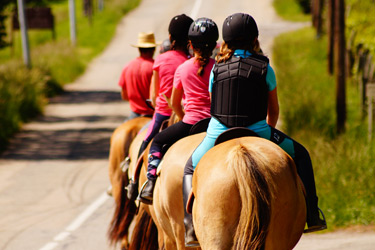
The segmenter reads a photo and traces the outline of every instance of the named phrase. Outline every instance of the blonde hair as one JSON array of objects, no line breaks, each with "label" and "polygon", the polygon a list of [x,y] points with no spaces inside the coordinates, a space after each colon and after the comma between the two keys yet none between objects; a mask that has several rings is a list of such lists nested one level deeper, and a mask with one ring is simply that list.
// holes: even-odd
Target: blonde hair
[{"label": "blonde hair", "polygon": [[261,50],[259,40],[256,38],[253,43],[242,43],[238,41],[224,42],[222,44],[220,48],[220,50],[216,57],[216,60],[218,63],[225,62],[231,58],[234,53],[235,49],[243,49],[250,52],[254,54],[263,54]]}]

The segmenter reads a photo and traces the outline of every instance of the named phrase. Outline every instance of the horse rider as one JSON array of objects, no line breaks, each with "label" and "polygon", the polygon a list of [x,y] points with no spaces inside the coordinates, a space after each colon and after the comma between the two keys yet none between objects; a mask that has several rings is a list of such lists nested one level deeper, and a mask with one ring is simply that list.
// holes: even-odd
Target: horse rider
[{"label": "horse rider", "polygon": [[168,119],[172,113],[172,110],[169,106],[167,98],[170,99],[173,85],[173,79],[175,71],[179,65],[186,61],[190,55],[188,49],[188,31],[193,19],[184,14],[173,17],[168,27],[169,35],[169,39],[171,42],[171,47],[169,51],[158,55],[154,62],[150,93],[152,104],[155,108],[155,111],[151,123],[148,128],[146,136],[141,145],[138,156],[140,156],[149,143],[158,132],[163,122]]},{"label": "horse rider", "polygon": [[138,48],[139,52],[139,56],[131,61],[123,68],[118,84],[121,88],[121,98],[130,102],[131,113],[127,120],[129,120],[141,116],[146,116],[151,117],[153,114],[153,109],[146,105],[146,101],[149,97],[151,79],[153,70],[152,69],[154,62],[153,58],[156,46],[154,33],[150,32],[140,32],[138,35],[138,40],[137,44],[131,46]]},{"label": "horse rider", "polygon": [[[211,96],[211,117],[206,136],[187,162],[185,167],[183,181],[183,198],[187,200],[191,190],[193,172],[202,156],[214,146],[215,140],[221,133],[233,127],[245,127],[252,130],[261,137],[272,141],[285,150],[295,161],[298,173],[306,189],[307,219],[307,228],[304,232],[312,232],[328,228],[325,219],[320,218],[321,211],[318,207],[318,198],[316,192],[314,176],[311,160],[308,152],[302,145],[275,128],[279,114],[279,109],[275,74],[266,56],[262,55],[258,38],[259,33],[257,25],[252,16],[242,13],[236,13],[227,17],[223,23],[222,34],[224,41],[216,58],[216,63],[211,73],[209,89]],[[185,246],[199,246],[190,217],[184,220],[186,230],[185,241]]]},{"label": "horse rider", "polygon": [[[216,46],[216,42],[219,36],[218,28],[215,22],[207,18],[199,18],[191,24],[188,35],[190,41],[190,45],[194,53],[194,57],[186,61],[178,67],[175,73],[171,98],[172,108],[181,121],[165,129],[157,134],[151,144],[148,160],[148,165],[147,176],[148,180],[147,184],[140,195],[141,201],[148,204],[152,204],[154,186],[157,178],[156,171],[166,149],[181,138],[188,136],[191,128],[199,121],[210,116],[210,98],[208,89],[210,73],[214,64],[214,59],[210,58],[213,50]],[[184,109],[182,108],[181,103],[182,98]]]}]

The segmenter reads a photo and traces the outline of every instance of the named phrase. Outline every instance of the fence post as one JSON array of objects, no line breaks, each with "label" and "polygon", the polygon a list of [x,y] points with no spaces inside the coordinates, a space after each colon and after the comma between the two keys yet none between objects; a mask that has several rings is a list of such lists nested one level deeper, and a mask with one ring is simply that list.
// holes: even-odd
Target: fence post
[{"label": "fence post", "polygon": [[366,87],[366,95],[368,98],[368,138],[370,142],[372,138],[373,122],[374,115],[373,111],[374,109],[375,95],[375,82],[371,82],[373,83],[368,83]]}]

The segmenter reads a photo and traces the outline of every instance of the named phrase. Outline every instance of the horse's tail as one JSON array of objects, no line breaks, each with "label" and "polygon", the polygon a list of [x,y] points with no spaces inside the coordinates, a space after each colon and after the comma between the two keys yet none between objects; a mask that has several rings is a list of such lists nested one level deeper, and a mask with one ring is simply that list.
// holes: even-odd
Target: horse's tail
[{"label": "horse's tail", "polygon": [[233,149],[229,154],[228,162],[229,166],[233,171],[233,175],[235,176],[242,204],[238,227],[237,227],[234,239],[234,244],[232,249],[246,249],[259,250],[264,249],[267,234],[271,216],[271,207],[272,187],[267,180],[268,176],[264,172],[264,164],[259,159],[260,155],[248,149],[243,145],[240,144]]},{"label": "horse's tail", "polygon": [[131,223],[136,213],[136,206],[134,201],[128,199],[124,188],[128,183],[128,177],[126,173],[122,173],[122,176],[120,182],[120,192],[118,196],[113,198],[117,199],[116,200],[116,205],[115,212],[112,219],[108,233],[109,240],[112,245],[119,241],[121,241],[124,237],[128,235],[128,230]]},{"label": "horse's tail", "polygon": [[128,250],[159,250],[158,243],[158,233],[157,228],[151,217],[145,209],[141,206],[138,214],[135,220],[135,225]]}]

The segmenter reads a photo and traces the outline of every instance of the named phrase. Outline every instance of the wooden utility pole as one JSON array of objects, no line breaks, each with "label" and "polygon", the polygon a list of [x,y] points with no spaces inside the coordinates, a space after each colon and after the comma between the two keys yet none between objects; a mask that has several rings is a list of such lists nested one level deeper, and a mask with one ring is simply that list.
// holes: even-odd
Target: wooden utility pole
[{"label": "wooden utility pole", "polygon": [[335,6],[334,11],[335,15],[334,38],[334,50],[335,64],[336,86],[336,103],[337,125],[337,132],[340,133],[344,132],[345,128],[346,116],[346,56],[345,33],[345,0],[335,0]]},{"label": "wooden utility pole", "polygon": [[334,37],[335,17],[335,11],[334,13],[335,7],[335,0],[328,0],[328,59],[328,71],[330,75],[332,75],[334,70],[333,66],[334,64]]},{"label": "wooden utility pole", "polygon": [[25,12],[24,1],[22,0],[17,0],[18,6],[18,13],[20,28],[21,33],[22,47],[24,64],[29,68],[31,68],[31,63],[29,47],[29,42],[27,28],[27,22]]},{"label": "wooden utility pole", "polygon": [[75,4],[75,0],[69,0],[69,7],[70,31],[70,37],[72,45],[75,46],[76,44],[76,17]]}]

